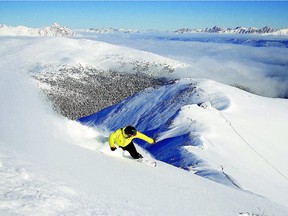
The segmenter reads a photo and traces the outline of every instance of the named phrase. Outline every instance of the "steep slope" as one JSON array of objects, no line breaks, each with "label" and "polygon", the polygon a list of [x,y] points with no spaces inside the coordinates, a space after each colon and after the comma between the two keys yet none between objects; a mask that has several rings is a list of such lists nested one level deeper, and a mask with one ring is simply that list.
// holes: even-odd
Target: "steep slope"
[{"label": "steep slope", "polygon": [[[135,125],[139,130],[144,132],[156,139],[157,145],[150,146],[139,142],[140,145],[158,159],[193,172],[199,175],[230,186],[247,190],[266,196],[284,205],[286,204],[286,195],[288,191],[287,166],[286,156],[288,151],[285,141],[288,138],[284,128],[288,127],[288,120],[284,114],[288,107],[288,102],[285,100],[264,98],[253,95],[249,93],[208,80],[183,79],[158,88],[150,88],[129,98],[118,104],[87,117],[82,117],[79,121],[88,125],[98,127],[106,127],[109,131],[125,125]],[[269,120],[262,117],[269,115]]]}]

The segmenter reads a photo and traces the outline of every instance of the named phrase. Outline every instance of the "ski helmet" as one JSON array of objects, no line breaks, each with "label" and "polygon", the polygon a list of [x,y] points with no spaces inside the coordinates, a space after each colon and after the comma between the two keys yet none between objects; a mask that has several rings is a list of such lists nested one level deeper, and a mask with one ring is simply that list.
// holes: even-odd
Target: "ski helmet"
[{"label": "ski helmet", "polygon": [[124,130],[125,134],[129,136],[135,136],[137,132],[136,128],[132,126],[127,126]]}]

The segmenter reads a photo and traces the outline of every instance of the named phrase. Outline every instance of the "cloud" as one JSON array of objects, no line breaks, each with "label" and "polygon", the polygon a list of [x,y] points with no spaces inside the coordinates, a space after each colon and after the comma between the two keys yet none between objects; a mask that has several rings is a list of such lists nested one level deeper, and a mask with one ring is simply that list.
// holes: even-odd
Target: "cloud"
[{"label": "cloud", "polygon": [[[98,36],[96,39],[116,44],[128,46],[134,48],[151,52],[190,64],[190,68],[183,70],[175,71],[174,76],[178,78],[183,77],[203,77],[227,84],[232,85],[241,85],[262,96],[288,98],[288,50],[284,45],[279,47],[279,43],[270,43],[277,40],[276,36],[266,37],[259,35],[244,36],[226,35],[221,36],[213,34],[197,35],[192,41],[187,39],[188,35],[166,34],[161,33],[153,34],[137,34],[129,35],[119,34],[115,35],[103,34]],[[245,40],[245,45],[233,44],[234,39],[241,40]],[[261,41],[262,47],[255,47],[255,41]],[[283,38],[278,39],[285,40]]]},{"label": "cloud", "polygon": [[240,85],[248,88],[253,92],[260,95],[271,97],[288,97],[288,77],[287,73],[288,65],[288,61],[283,57],[288,54],[288,50],[281,48],[258,48],[246,46],[215,44],[192,43],[187,49],[196,51],[187,59],[178,59],[189,63],[191,67],[190,71],[180,72],[179,77],[189,76],[187,77],[203,77],[215,80],[226,84],[235,85]]}]

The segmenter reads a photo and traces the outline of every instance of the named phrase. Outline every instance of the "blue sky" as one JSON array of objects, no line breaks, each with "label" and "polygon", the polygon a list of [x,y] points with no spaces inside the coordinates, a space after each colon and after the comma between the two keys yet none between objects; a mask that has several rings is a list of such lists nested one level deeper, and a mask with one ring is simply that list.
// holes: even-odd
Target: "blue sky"
[{"label": "blue sky", "polygon": [[169,30],[176,30],[180,28],[197,28],[212,27],[216,25],[220,27],[228,27],[233,28],[238,26],[251,27],[260,27],[269,26],[275,28],[288,28],[288,1],[277,1],[86,1],[33,1],[29,2],[21,1],[0,1],[0,24],[4,24],[13,26],[22,25],[33,27],[42,27],[56,22],[60,24],[73,29],[94,27],[99,28],[113,27],[114,28],[150,29]]}]

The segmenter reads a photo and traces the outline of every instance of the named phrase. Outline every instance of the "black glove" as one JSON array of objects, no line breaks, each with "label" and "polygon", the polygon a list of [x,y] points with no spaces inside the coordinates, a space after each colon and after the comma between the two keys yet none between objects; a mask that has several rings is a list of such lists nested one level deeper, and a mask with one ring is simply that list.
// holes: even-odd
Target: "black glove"
[{"label": "black glove", "polygon": [[114,151],[118,148],[115,147],[110,147],[111,151]]}]

